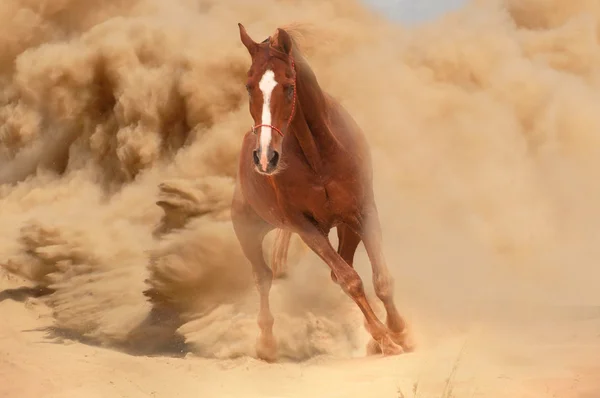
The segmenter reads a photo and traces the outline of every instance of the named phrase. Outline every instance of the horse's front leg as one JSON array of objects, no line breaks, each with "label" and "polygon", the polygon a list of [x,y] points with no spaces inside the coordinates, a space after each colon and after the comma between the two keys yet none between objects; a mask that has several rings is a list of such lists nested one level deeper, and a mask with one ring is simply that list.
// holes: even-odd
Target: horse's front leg
[{"label": "horse's front leg", "polygon": [[299,234],[303,241],[329,266],[337,281],[347,295],[353,299],[365,316],[367,330],[378,344],[384,355],[391,355],[403,353],[403,349],[392,340],[389,330],[377,317],[367,300],[361,278],[355,270],[348,264],[344,260],[336,250],[332,246],[327,236],[310,222],[306,222]]},{"label": "horse's front leg", "polygon": [[260,307],[258,317],[258,323],[260,330],[260,335],[257,341],[256,348],[257,357],[268,362],[274,362],[277,358],[277,344],[273,332],[274,318],[270,310],[269,295],[273,278],[273,273],[266,263],[263,256],[262,243],[265,236],[272,228],[253,211],[240,194],[236,192],[233,203],[231,215],[234,229],[244,254],[251,264],[255,281],[260,298]]},{"label": "horse's front leg", "polygon": [[[377,296],[382,302],[386,311],[386,323],[391,332],[394,342],[401,345],[406,352],[411,351],[415,348],[408,338],[406,323],[397,310],[394,300],[394,281],[385,260],[382,247],[382,234],[376,206],[372,203],[367,210],[362,227],[362,239],[372,267],[374,289]],[[375,342],[371,342],[368,347],[372,354],[377,351]]]},{"label": "horse's front leg", "polygon": [[273,247],[271,258],[271,268],[273,272],[275,279],[282,278],[286,276],[287,272],[287,265],[288,251],[292,235],[291,231],[283,229],[278,229],[276,235]]}]

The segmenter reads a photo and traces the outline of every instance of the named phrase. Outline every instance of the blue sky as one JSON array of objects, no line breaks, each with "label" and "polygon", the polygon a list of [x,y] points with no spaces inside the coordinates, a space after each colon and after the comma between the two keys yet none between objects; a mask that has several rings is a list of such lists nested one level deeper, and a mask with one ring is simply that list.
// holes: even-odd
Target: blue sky
[{"label": "blue sky", "polygon": [[460,8],[467,0],[361,0],[364,2],[371,5],[385,14],[389,18],[406,23],[416,23],[434,18],[448,11]]}]

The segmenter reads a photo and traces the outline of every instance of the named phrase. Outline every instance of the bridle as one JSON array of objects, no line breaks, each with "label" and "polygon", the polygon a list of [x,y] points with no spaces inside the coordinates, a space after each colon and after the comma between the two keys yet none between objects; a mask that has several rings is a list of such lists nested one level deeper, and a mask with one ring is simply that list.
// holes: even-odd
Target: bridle
[{"label": "bridle", "polygon": [[[288,128],[292,121],[295,115],[297,96],[297,86],[296,88],[297,78],[296,80],[297,75],[295,67],[295,63],[293,58],[290,54],[291,65],[294,76],[293,81],[293,95],[292,108],[291,113],[286,125],[286,128]],[[262,127],[269,127],[274,130],[283,137],[284,135],[282,131],[278,128],[270,124],[260,124],[252,126],[251,130],[252,133],[256,134],[257,128]]]}]

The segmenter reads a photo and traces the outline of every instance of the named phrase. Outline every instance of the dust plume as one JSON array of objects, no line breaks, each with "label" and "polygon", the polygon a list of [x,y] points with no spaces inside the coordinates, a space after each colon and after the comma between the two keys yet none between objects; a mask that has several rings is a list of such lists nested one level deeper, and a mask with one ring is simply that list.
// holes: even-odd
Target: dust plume
[{"label": "dust plume", "polygon": [[[595,232],[600,223],[599,190],[600,120],[600,7],[595,1],[478,1],[430,23],[408,29],[383,19],[355,1],[148,0],[95,2],[11,0],[0,12],[0,79],[3,83],[0,98],[0,249],[3,267],[55,292],[45,299],[53,311],[56,331],[112,347],[149,352],[178,349],[185,345],[197,355],[225,358],[254,354],[257,302],[249,266],[242,255],[228,217],[241,138],[251,124],[244,85],[250,58],[238,39],[237,23],[242,21],[255,41],[264,39],[280,25],[301,25],[303,50],[323,87],[342,102],[363,128],[373,149],[376,187],[388,262],[396,278],[398,303],[415,328],[416,340],[429,341],[438,325],[466,325],[483,317],[508,318],[525,304],[598,305],[599,246]],[[363,355],[364,334],[358,310],[330,280],[327,268],[294,237],[290,254],[290,277],[275,284],[271,295],[282,357],[298,361],[320,355]],[[369,286],[369,265],[361,245],[355,264]],[[265,244],[267,259],[271,245],[271,236]]]}]

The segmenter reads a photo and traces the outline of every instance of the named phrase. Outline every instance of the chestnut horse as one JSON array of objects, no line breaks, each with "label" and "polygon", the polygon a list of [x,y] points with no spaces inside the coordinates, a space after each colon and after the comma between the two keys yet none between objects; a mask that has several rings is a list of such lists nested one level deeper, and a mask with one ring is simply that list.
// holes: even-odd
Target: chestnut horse
[{"label": "chestnut horse", "polygon": [[[370,150],[361,130],[351,117],[338,102],[321,89],[313,72],[301,54],[294,39],[285,29],[280,29],[260,44],[251,39],[243,25],[238,23],[241,40],[250,54],[252,63],[247,74],[247,87],[250,113],[255,125],[243,138],[234,198],[232,204],[232,222],[243,252],[251,264],[260,299],[258,322],[260,333],[256,347],[258,357],[267,361],[276,361],[277,347],[273,332],[274,319],[270,310],[269,294],[274,274],[263,257],[262,242],[266,234],[275,228],[295,233],[331,268],[331,277],[356,303],[365,316],[365,326],[372,337],[367,347],[367,353],[399,354],[412,349],[407,338],[406,326],[394,303],[392,279],[384,258],[381,231],[373,192]],[[374,288],[377,296],[383,302],[387,315],[386,325],[379,320],[366,298],[361,278],[353,267],[353,258],[358,245],[362,240],[372,266]],[[328,239],[329,231],[336,226],[339,242],[337,252]],[[289,233],[283,240],[289,242]]]}]

